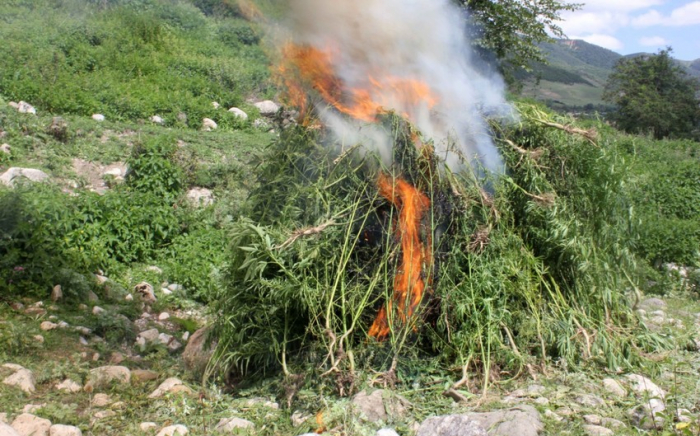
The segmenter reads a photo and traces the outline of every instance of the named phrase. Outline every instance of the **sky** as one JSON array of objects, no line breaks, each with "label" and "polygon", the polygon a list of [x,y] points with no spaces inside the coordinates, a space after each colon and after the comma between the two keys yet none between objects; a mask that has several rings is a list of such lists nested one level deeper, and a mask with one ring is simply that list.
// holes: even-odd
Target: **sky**
[{"label": "sky", "polygon": [[700,0],[568,0],[572,3],[585,3],[578,11],[562,13],[563,20],[560,25],[569,39],[580,39],[607,48],[623,55],[640,52],[655,52],[668,46],[673,47],[673,57],[682,60],[694,60],[700,58]]}]

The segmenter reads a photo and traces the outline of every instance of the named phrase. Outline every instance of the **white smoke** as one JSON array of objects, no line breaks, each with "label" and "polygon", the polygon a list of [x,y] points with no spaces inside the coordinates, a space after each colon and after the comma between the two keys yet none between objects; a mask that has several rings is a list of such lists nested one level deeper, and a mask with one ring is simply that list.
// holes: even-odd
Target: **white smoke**
[{"label": "white smoke", "polygon": [[[430,110],[426,104],[408,106],[398,101],[389,103],[396,106],[386,108],[408,115],[426,139],[433,141],[437,153],[442,156],[453,169],[458,169],[460,160],[457,154],[448,149],[456,146],[461,154],[471,161],[476,160],[488,170],[497,173],[502,171],[502,160],[490,137],[484,115],[508,116],[512,111],[505,100],[503,82],[496,74],[487,75],[477,68],[464,32],[464,14],[448,0],[290,0],[286,28],[290,34],[285,37],[300,45],[308,45],[333,52],[332,61],[338,76],[349,88],[367,88],[369,77],[388,76],[419,80],[428,85],[438,101]],[[373,146],[384,157],[391,157],[391,140],[380,130],[323,108],[317,108],[324,122],[342,142],[351,145],[361,142],[366,146]]]}]

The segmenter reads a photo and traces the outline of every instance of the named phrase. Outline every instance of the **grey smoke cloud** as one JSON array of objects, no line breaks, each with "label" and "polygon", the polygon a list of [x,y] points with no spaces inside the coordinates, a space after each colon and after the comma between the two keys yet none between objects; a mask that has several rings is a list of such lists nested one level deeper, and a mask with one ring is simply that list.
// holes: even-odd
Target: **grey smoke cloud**
[{"label": "grey smoke cloud", "polygon": [[[289,0],[285,39],[333,52],[332,61],[338,77],[350,88],[370,88],[370,78],[392,77],[422,81],[429,86],[437,101],[434,105],[408,103],[390,95],[380,100],[385,108],[408,114],[425,138],[434,142],[436,152],[443,157],[451,168],[459,169],[459,156],[449,149],[454,146],[470,161],[477,159],[486,169],[497,173],[502,171],[502,160],[492,141],[483,115],[510,117],[511,109],[505,98],[503,80],[495,74],[486,74],[477,66],[464,31],[465,24],[462,12],[448,0]],[[369,128],[366,123],[342,116],[325,107],[318,107],[322,120],[334,133],[338,140],[347,144],[362,143],[379,151],[381,156],[390,156],[391,141],[377,129]]]}]

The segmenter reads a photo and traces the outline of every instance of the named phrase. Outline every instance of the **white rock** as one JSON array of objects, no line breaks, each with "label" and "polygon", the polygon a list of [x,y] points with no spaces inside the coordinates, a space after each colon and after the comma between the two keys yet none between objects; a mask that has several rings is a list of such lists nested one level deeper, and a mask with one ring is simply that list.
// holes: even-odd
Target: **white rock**
[{"label": "white rock", "polygon": [[150,121],[157,124],[162,124],[164,123],[164,119],[161,117],[157,115],[153,115],[155,116],[150,117]]},{"label": "white rock", "polygon": [[103,366],[90,370],[89,380],[85,387],[85,391],[90,391],[95,388],[105,386],[114,381],[123,384],[127,384],[130,382],[131,374],[129,369],[123,366]]},{"label": "white rock", "polygon": [[136,337],[138,338],[142,338],[146,344],[157,343],[160,333],[157,329],[153,328],[142,332]]},{"label": "white rock", "polygon": [[160,333],[158,339],[159,342],[165,345],[166,345],[169,350],[174,351],[180,348],[181,344],[176,340],[175,340],[173,336],[165,333]]},{"label": "white rock", "polygon": [[222,418],[216,426],[215,431],[222,432],[233,432],[237,429],[245,428],[249,428],[251,429],[255,427],[254,423],[244,419],[233,417],[235,418]]},{"label": "white rock", "polygon": [[79,339],[79,343],[84,346],[88,346],[89,344],[89,342],[84,337],[80,336]]},{"label": "white rock", "polygon": [[3,382],[5,385],[17,387],[23,391],[27,393],[33,393],[35,390],[35,379],[33,373],[29,370],[23,368],[18,370],[13,374],[5,378]]},{"label": "white rock", "polygon": [[208,118],[203,118],[202,123],[202,130],[207,131],[209,131],[217,129],[218,127],[217,123],[213,120]]},{"label": "white rock", "polygon": [[595,425],[584,425],[583,427],[586,433],[590,436],[610,436],[615,435],[613,431],[607,428],[601,426]]},{"label": "white rock", "polygon": [[33,337],[35,341],[39,342],[40,343],[44,343],[45,340],[43,336],[41,335],[34,335]]},{"label": "white rock", "polygon": [[109,410],[105,410],[103,411],[99,411],[94,414],[94,418],[99,419],[103,419],[111,417],[116,415],[117,414],[113,411]]},{"label": "white rock", "polygon": [[220,104],[218,102],[214,101],[213,100],[212,105],[215,108],[213,109],[218,109],[220,108]]},{"label": "white rock", "polygon": [[170,290],[174,292],[179,292],[184,290],[182,289],[184,289],[182,285],[174,283],[175,284],[170,284],[166,287]]},{"label": "white rock", "polygon": [[158,319],[160,321],[164,321],[170,318],[170,317],[169,313],[165,312],[163,312],[159,314]]},{"label": "white rock", "polygon": [[76,393],[81,391],[82,390],[82,386],[78,383],[72,380],[68,379],[67,379],[62,382],[58,384],[57,384],[56,388],[60,390],[66,391],[72,393]]},{"label": "white rock", "polygon": [[376,436],[399,436],[397,432],[395,430],[388,428],[384,428],[386,429],[381,429],[376,432]]},{"label": "white rock", "polygon": [[150,432],[157,428],[157,424],[153,422],[142,422],[139,426],[140,430],[143,432]]},{"label": "white rock", "polygon": [[274,115],[279,109],[279,105],[270,100],[266,100],[253,104],[259,110],[260,114],[265,116]]},{"label": "white rock", "polygon": [[59,321],[57,325],[58,328],[62,329],[66,329],[70,327],[70,326],[67,322],[63,321]]},{"label": "white rock", "polygon": [[125,297],[125,301],[133,301],[134,298],[132,294],[127,294]]},{"label": "white rock", "polygon": [[0,422],[0,436],[20,436],[11,426],[6,423],[2,422]]},{"label": "white rock", "polygon": [[191,332],[187,331],[183,333],[182,338],[183,341],[186,342],[188,341],[190,334],[190,333]]},{"label": "white rock", "polygon": [[613,396],[618,397],[624,397],[627,395],[627,391],[623,388],[619,382],[615,380],[610,378],[605,378],[602,383],[605,390]]},{"label": "white rock", "polygon": [[197,187],[191,189],[187,192],[186,197],[190,203],[194,206],[202,206],[206,207],[214,203],[213,194],[211,190],[204,188]]},{"label": "white rock", "polygon": [[96,121],[101,122],[105,121],[105,116],[102,114],[93,114],[92,117],[92,119]]},{"label": "white rock", "polygon": [[231,107],[228,111],[234,114],[237,118],[242,118],[240,119],[247,120],[248,118],[248,114],[244,111],[236,107]]},{"label": "white rock", "polygon": [[92,312],[94,315],[98,315],[104,313],[105,311],[104,309],[98,306],[94,306],[92,310]]},{"label": "white rock", "polygon": [[58,324],[54,323],[50,321],[45,321],[40,324],[40,329],[44,331],[49,331],[58,328]]},{"label": "white rock", "polygon": [[41,405],[33,404],[28,404],[23,407],[22,412],[23,413],[33,413],[45,406],[45,404]]},{"label": "white rock", "polygon": [[18,112],[23,113],[27,113],[36,115],[36,109],[30,104],[24,101],[20,101],[17,108]]},{"label": "white rock", "polygon": [[186,435],[188,432],[188,428],[183,425],[172,425],[161,429],[157,436],[169,436]]},{"label": "white rock", "polygon": [[26,368],[20,365],[11,363],[6,363],[1,366],[4,368],[9,369],[13,371],[18,371]]},{"label": "white rock", "polygon": [[185,386],[181,380],[174,377],[172,377],[167,379],[158,386],[158,388],[149,395],[148,398],[159,398],[163,396],[167,393],[175,394],[183,392],[191,395],[192,391],[189,387]]},{"label": "white rock", "polygon": [[167,296],[172,294],[173,292],[170,290],[166,288],[162,288],[161,291],[163,294]]},{"label": "white rock", "polygon": [[103,393],[99,393],[94,395],[92,403],[94,407],[104,407],[110,404],[112,401],[111,397],[108,395]]},{"label": "white rock", "polygon": [[11,154],[11,147],[9,144],[5,143],[4,142],[1,146],[0,144],[0,152],[7,154]]},{"label": "white rock", "polygon": [[82,436],[82,432],[79,428],[72,426],[57,424],[50,426],[49,436]]},{"label": "white rock", "polygon": [[8,107],[9,106],[15,109],[18,109],[19,105],[19,104],[13,101],[11,101],[8,103]]},{"label": "white rock", "polygon": [[159,274],[163,274],[163,273],[162,269],[157,266],[152,265],[145,268],[145,270],[149,272],[153,272]]},{"label": "white rock", "polygon": [[50,297],[52,301],[56,302],[62,298],[63,296],[62,289],[61,285],[55,285],[52,290],[51,297]]},{"label": "white rock", "polygon": [[48,436],[51,425],[50,421],[28,413],[23,413],[14,419],[11,425],[19,435],[23,436]]},{"label": "white rock", "polygon": [[102,175],[103,177],[108,176],[112,176],[116,178],[120,178],[123,177],[123,173],[121,168],[117,167],[116,167],[105,170]]},{"label": "white rock", "polygon": [[40,170],[28,168],[11,167],[0,176],[0,183],[13,188],[15,181],[24,178],[32,182],[40,182],[49,178],[48,174]]},{"label": "white rock", "polygon": [[[109,279],[106,276],[98,274],[94,276],[99,284],[102,285],[106,283]],[[92,301],[94,300],[89,300]]]},{"label": "white rock", "polygon": [[665,399],[665,393],[662,389],[647,378],[640,375],[635,374],[631,374],[625,377],[631,382],[630,387],[634,392],[640,395],[645,396],[652,398]]}]

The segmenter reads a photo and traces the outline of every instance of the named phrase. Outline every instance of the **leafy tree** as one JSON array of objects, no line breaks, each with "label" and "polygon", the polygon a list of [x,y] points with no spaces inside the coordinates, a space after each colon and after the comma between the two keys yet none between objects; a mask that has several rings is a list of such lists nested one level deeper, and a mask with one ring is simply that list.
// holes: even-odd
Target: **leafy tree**
[{"label": "leafy tree", "polygon": [[455,0],[461,5],[468,10],[476,25],[473,31],[473,36],[478,47],[487,51],[492,52],[500,59],[505,59],[515,67],[526,67],[531,64],[545,62],[544,54],[538,44],[544,42],[551,42],[556,38],[561,38],[565,36],[562,29],[556,23],[561,19],[560,15],[562,11],[573,11],[581,5],[555,0]]},{"label": "leafy tree", "polygon": [[697,135],[697,129],[700,122],[700,102],[695,94],[700,88],[700,83],[685,72],[671,57],[672,49],[669,47],[655,55],[642,56],[621,59],[615,66],[605,88],[603,99],[616,105],[618,109],[610,114],[610,118],[620,129],[630,133],[650,133],[657,139],[672,137],[682,138]]}]

